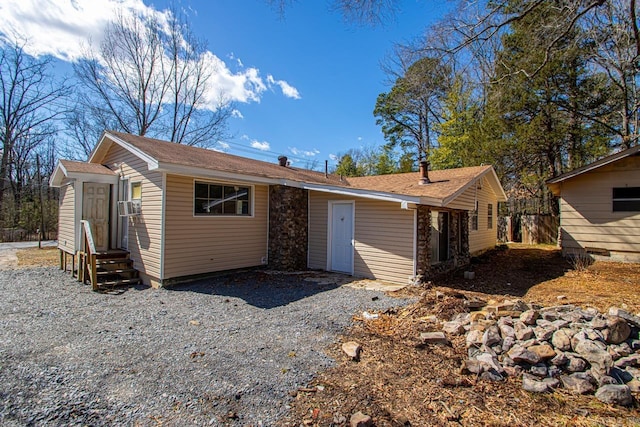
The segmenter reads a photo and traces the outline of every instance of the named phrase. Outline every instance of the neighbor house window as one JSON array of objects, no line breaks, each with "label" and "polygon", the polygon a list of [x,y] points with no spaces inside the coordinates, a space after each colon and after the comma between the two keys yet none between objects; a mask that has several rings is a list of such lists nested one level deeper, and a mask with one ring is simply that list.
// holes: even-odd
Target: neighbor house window
[{"label": "neighbor house window", "polygon": [[623,187],[619,188],[613,188],[613,212],[636,212],[640,211],[640,187]]},{"label": "neighbor house window", "polygon": [[475,201],[475,206],[474,210],[470,212],[470,216],[471,230],[476,231],[478,230],[478,201]]},{"label": "neighbor house window", "polygon": [[492,229],[493,227],[493,204],[488,204],[487,213],[487,227],[488,229]]},{"label": "neighbor house window", "polygon": [[195,192],[194,215],[209,215],[211,216],[224,215],[250,216],[250,187],[218,184],[201,182],[195,182]]}]

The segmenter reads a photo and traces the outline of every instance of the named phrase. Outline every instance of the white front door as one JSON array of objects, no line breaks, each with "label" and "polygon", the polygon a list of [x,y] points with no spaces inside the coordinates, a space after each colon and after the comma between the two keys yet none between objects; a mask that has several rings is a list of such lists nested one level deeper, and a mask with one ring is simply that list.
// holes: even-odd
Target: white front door
[{"label": "white front door", "polygon": [[331,271],[341,272],[353,274],[353,246],[354,232],[353,221],[354,207],[353,202],[334,202],[330,204],[330,211],[331,215],[329,236],[330,248],[330,265],[328,269]]},{"label": "white front door", "polygon": [[83,206],[82,219],[88,220],[90,224],[96,250],[101,251],[106,251],[109,247],[109,211],[110,206],[109,201],[110,185],[106,184],[85,182],[83,188]]}]

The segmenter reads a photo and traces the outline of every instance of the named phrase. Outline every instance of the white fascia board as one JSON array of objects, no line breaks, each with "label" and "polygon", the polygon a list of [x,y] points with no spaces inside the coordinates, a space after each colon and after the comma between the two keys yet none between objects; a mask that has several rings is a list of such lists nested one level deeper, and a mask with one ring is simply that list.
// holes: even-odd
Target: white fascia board
[{"label": "white fascia board", "polygon": [[[444,199],[442,206],[447,206],[456,199],[473,185],[477,185],[487,174],[491,173],[491,178],[488,178],[489,184],[492,188],[496,194],[498,201],[504,201],[508,200],[506,196],[495,171],[492,167],[487,169],[471,180],[452,195]],[[472,207],[470,210],[474,208]]]},{"label": "white fascia board", "polygon": [[110,184],[117,184],[118,180],[118,174],[110,175],[100,174],[82,173],[72,172],[67,175],[67,178],[76,180],[84,182],[101,183]]},{"label": "white fascia board", "polygon": [[477,183],[482,181],[483,176],[487,173],[488,169],[475,177],[453,194],[446,198],[444,200],[443,206],[447,206],[456,199],[468,189],[473,185],[477,185]]},{"label": "white fascia board", "polygon": [[546,181],[547,184],[556,184],[594,170],[630,156],[637,155],[640,153],[640,145],[636,145],[636,146],[605,157],[590,164],[565,173]]},{"label": "white fascia board", "polygon": [[300,188],[311,190],[354,197],[358,197],[400,203],[404,201],[410,203],[421,204],[423,200],[419,197],[410,196],[388,193],[374,192],[366,190],[350,188],[329,186],[317,184],[303,183]]},{"label": "white fascia board", "polygon": [[494,168],[493,167],[490,169],[493,180],[490,180],[492,188],[493,188],[495,193],[496,193],[498,201],[505,202],[507,199],[506,193],[505,193],[503,188],[497,175]]},{"label": "white fascia board", "polygon": [[142,160],[147,163],[149,170],[158,168],[158,161],[141,150],[118,137],[105,131],[97,146],[94,150],[91,156],[88,161],[89,163],[93,163],[94,158],[100,150],[99,149],[103,144],[106,137],[126,150],[130,152]]},{"label": "white fascia board", "polygon": [[54,171],[49,180],[49,187],[61,187],[63,181],[66,176],[67,178],[67,172],[62,163],[59,161]]},{"label": "white fascia board", "polygon": [[224,180],[234,182],[243,182],[259,184],[285,185],[297,187],[301,187],[301,183],[293,181],[256,176],[230,172],[226,172],[203,168],[199,168],[165,163],[158,163],[156,167],[149,169],[178,175]]}]

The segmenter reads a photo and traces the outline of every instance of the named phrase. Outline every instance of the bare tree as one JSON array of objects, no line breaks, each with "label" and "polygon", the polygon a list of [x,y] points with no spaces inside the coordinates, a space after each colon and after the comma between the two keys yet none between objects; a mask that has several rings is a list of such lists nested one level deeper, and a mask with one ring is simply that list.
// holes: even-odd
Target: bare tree
[{"label": "bare tree", "polygon": [[[207,97],[208,91],[213,90],[211,86],[214,61],[210,61],[205,43],[195,38],[191,32],[184,16],[173,10],[165,21],[159,22],[155,17],[142,17],[119,13],[106,30],[104,38],[96,51],[88,50],[86,57],[75,65],[76,76],[86,89],[80,98],[81,110],[68,117],[69,132],[83,150],[86,145],[81,142],[84,137],[94,133],[95,129],[113,128],[134,134],[161,137],[177,143],[203,146],[215,143],[226,134],[226,123],[232,112],[232,105],[223,98],[213,106]],[[88,129],[81,129],[88,120],[90,124]]]},{"label": "bare tree", "polygon": [[163,48],[159,22],[152,17],[143,22],[135,17],[118,13],[114,22],[110,23],[106,30],[98,51],[87,50],[87,58],[75,64],[74,69],[79,80],[87,90],[83,101],[83,107],[97,117],[103,117],[103,108],[116,120],[119,130],[144,136],[160,116],[163,100],[169,88],[168,80],[163,59]]},{"label": "bare tree", "polygon": [[13,163],[18,159],[22,159],[56,132],[52,123],[64,113],[64,100],[68,92],[68,87],[60,83],[56,84],[48,71],[51,59],[45,58],[39,60],[24,53],[24,44],[15,42],[0,47],[0,129],[0,140],[2,144],[2,156],[0,164],[0,203],[4,202],[5,192],[11,185],[11,173],[21,166]]},{"label": "bare tree", "polygon": [[640,121],[640,84],[638,80],[640,69],[640,42],[635,14],[635,0],[611,0],[590,17],[587,35],[593,42],[594,48],[591,60],[597,69],[605,73],[615,90],[614,99],[616,100],[612,113],[603,117],[595,117],[594,120],[616,133],[621,139],[623,148],[628,148],[637,143]]},{"label": "bare tree", "polygon": [[232,104],[223,97],[217,100],[216,105],[212,106],[206,105],[206,95],[212,81],[213,65],[207,62],[206,43],[196,38],[190,30],[183,15],[179,15],[174,9],[169,22],[169,29],[165,49],[168,61],[168,68],[169,94],[167,98],[167,105],[170,117],[167,121],[169,140],[175,142],[191,145],[197,145],[201,146],[213,144],[226,135],[226,122],[231,116],[233,109]]}]

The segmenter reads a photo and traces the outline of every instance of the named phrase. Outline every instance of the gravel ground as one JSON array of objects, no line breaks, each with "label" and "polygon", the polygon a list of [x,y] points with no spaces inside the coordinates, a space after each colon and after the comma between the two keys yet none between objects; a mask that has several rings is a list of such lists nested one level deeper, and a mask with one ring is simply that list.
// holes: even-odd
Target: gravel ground
[{"label": "gravel ground", "polygon": [[334,364],[323,352],[350,323],[352,315],[366,309],[375,310],[405,304],[406,300],[395,299],[380,293],[304,279],[310,275],[270,275],[258,272],[244,273],[194,283],[170,289],[131,288],[117,295],[96,293],[55,268],[35,268],[0,272],[0,425],[177,425],[272,426],[287,411],[292,392],[308,383],[315,373]]}]

